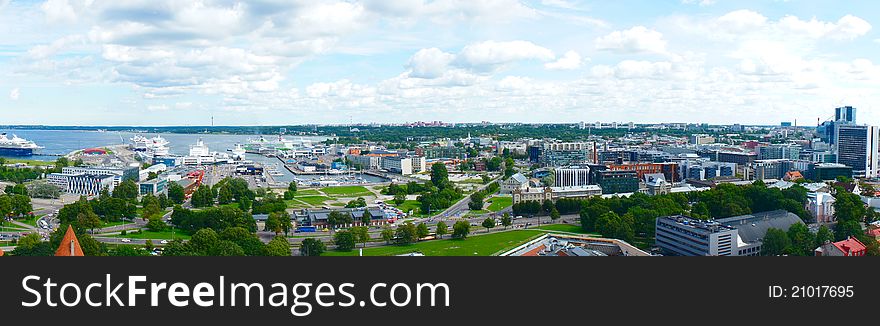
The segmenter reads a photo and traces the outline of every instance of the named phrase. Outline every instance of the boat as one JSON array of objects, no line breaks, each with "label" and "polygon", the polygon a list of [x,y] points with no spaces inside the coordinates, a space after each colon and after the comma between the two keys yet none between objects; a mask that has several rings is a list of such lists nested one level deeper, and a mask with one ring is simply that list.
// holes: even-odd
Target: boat
[{"label": "boat", "polygon": [[150,141],[147,138],[140,135],[136,135],[130,138],[129,148],[134,151],[139,152],[146,152]]},{"label": "boat", "polygon": [[242,145],[240,144],[235,144],[235,148],[231,150],[232,156],[233,159],[237,161],[244,161],[246,156],[246,151]]},{"label": "boat", "polygon": [[31,156],[44,147],[39,146],[32,141],[21,138],[14,134],[12,134],[12,138],[8,138],[6,133],[2,133],[0,136],[0,155],[7,156]]}]

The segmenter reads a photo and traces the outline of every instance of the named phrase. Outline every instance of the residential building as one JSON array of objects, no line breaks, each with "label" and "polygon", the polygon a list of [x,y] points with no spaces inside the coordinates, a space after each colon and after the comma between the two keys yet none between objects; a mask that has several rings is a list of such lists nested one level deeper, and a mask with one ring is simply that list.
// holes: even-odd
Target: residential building
[{"label": "residential building", "polygon": [[835,199],[831,194],[823,192],[812,192],[807,194],[807,201],[805,208],[815,220],[816,223],[825,224],[835,222],[834,213],[834,205]]},{"label": "residential building", "polygon": [[758,160],[781,159],[799,160],[802,148],[798,145],[790,144],[776,144],[774,145],[760,146],[757,148]]},{"label": "residential building", "polygon": [[372,170],[379,169],[381,160],[382,158],[378,156],[370,156],[349,154],[345,156],[347,160],[353,163],[353,165],[366,170]]},{"label": "residential building", "polygon": [[873,126],[839,125],[836,131],[836,137],[837,141],[835,145],[837,156],[837,163],[846,165],[853,168],[853,176],[863,178],[874,178],[878,176],[878,163],[880,163],[878,156],[880,152],[880,128]]},{"label": "residential building", "polygon": [[590,162],[590,158],[592,155],[592,143],[582,142],[548,142],[543,144],[540,156],[540,161],[543,165],[556,167],[563,166],[582,165]]},{"label": "residential building", "polygon": [[520,173],[516,173],[506,180],[501,183],[500,192],[502,194],[513,194],[517,190],[524,190],[528,187],[529,183],[529,179]]},{"label": "residential building", "polygon": [[389,171],[394,173],[398,173],[402,175],[409,175],[414,173],[413,164],[413,158],[401,156],[388,156],[386,157],[382,157],[380,164],[381,168]]},{"label": "residential building", "polygon": [[602,189],[596,185],[583,185],[585,186],[561,187],[528,187],[524,189],[517,189],[512,193],[513,203],[516,204],[521,202],[536,201],[542,202],[546,200],[550,200],[555,201],[562,198],[581,199],[602,195]]},{"label": "residential building", "polygon": [[867,251],[866,246],[856,238],[850,237],[844,240],[836,242],[830,242],[817,247],[814,252],[815,256],[865,256]]},{"label": "residential building", "polygon": [[721,219],[705,221],[683,216],[659,217],[656,222],[656,244],[664,254],[686,256],[756,256],[760,254],[763,239],[769,229],[774,228],[786,231],[794,224],[803,223],[797,215],[783,210],[772,211]]}]

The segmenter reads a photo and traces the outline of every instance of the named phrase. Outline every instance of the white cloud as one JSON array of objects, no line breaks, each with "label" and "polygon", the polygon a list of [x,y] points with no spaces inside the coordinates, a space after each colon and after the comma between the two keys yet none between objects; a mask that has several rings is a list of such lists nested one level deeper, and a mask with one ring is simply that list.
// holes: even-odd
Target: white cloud
[{"label": "white cloud", "polygon": [[761,14],[750,10],[743,9],[730,12],[716,19],[717,27],[728,33],[739,33],[753,30],[764,26],[767,22],[768,18]]},{"label": "white cloud", "polygon": [[716,4],[717,0],[682,0],[683,5],[684,4],[697,4],[700,6],[710,6]]},{"label": "white cloud", "polygon": [[48,0],[40,6],[44,13],[47,21],[54,23],[71,23],[77,21],[77,14],[74,8],[68,0]]},{"label": "white cloud", "polygon": [[18,88],[14,88],[10,91],[9,96],[9,97],[12,101],[16,101],[19,99],[20,95],[20,89]]},{"label": "white cloud", "polygon": [[868,22],[858,17],[847,15],[838,20],[836,23],[819,21],[815,17],[808,21],[801,20],[794,16],[784,16],[778,23],[781,28],[795,32],[804,34],[814,38],[828,38],[842,40],[851,40],[868,33],[873,28]]},{"label": "white cloud", "polygon": [[551,62],[545,64],[545,68],[552,70],[570,70],[579,69],[582,65],[582,58],[577,52],[573,51],[568,51],[561,57],[557,61]]},{"label": "white cloud", "polygon": [[418,78],[438,78],[447,70],[449,65],[455,58],[454,54],[444,52],[437,48],[421,49],[411,58],[407,64],[407,66],[411,71],[410,76]]},{"label": "white cloud", "polygon": [[649,53],[666,54],[666,47],[667,41],[663,38],[663,34],[655,30],[647,28],[643,26],[636,26],[627,30],[621,31],[615,31],[607,35],[600,37],[595,40],[595,47],[599,50],[606,50],[618,53]]},{"label": "white cloud", "polygon": [[483,72],[491,72],[503,65],[516,61],[533,59],[534,60],[546,61],[553,60],[555,56],[552,51],[548,49],[527,41],[512,41],[506,42],[490,41],[486,41],[469,45],[463,48],[461,52],[456,56],[455,64],[459,66],[464,67]]}]

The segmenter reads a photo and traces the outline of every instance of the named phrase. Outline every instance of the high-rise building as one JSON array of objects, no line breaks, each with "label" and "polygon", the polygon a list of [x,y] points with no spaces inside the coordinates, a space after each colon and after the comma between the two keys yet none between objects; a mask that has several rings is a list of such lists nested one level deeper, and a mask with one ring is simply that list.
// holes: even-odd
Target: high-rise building
[{"label": "high-rise building", "polygon": [[554,187],[573,187],[589,185],[590,183],[590,169],[585,167],[583,168],[563,168],[555,170],[555,178]]},{"label": "high-rise building", "polygon": [[836,129],[836,142],[835,147],[837,155],[837,163],[846,165],[852,167],[854,177],[872,178],[877,177],[878,169],[878,151],[880,151],[880,128],[873,126],[843,125],[839,125]]},{"label": "high-rise building", "polygon": [[799,159],[801,151],[801,146],[793,144],[776,144],[778,145],[760,146],[758,148],[758,160],[784,159],[788,159],[795,160]]},{"label": "high-rise building", "polygon": [[856,124],[856,108],[849,106],[845,106],[843,107],[839,107],[835,109],[835,121],[847,123],[852,124]]}]

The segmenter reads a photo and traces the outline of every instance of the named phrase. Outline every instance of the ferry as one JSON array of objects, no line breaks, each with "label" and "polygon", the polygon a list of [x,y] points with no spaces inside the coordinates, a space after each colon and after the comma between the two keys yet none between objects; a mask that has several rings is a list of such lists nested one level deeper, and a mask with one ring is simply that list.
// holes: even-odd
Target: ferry
[{"label": "ferry", "polygon": [[14,134],[12,134],[12,138],[8,138],[6,133],[2,133],[0,136],[0,155],[5,156],[31,156],[44,147],[36,145],[33,141],[31,141],[21,138]]}]

